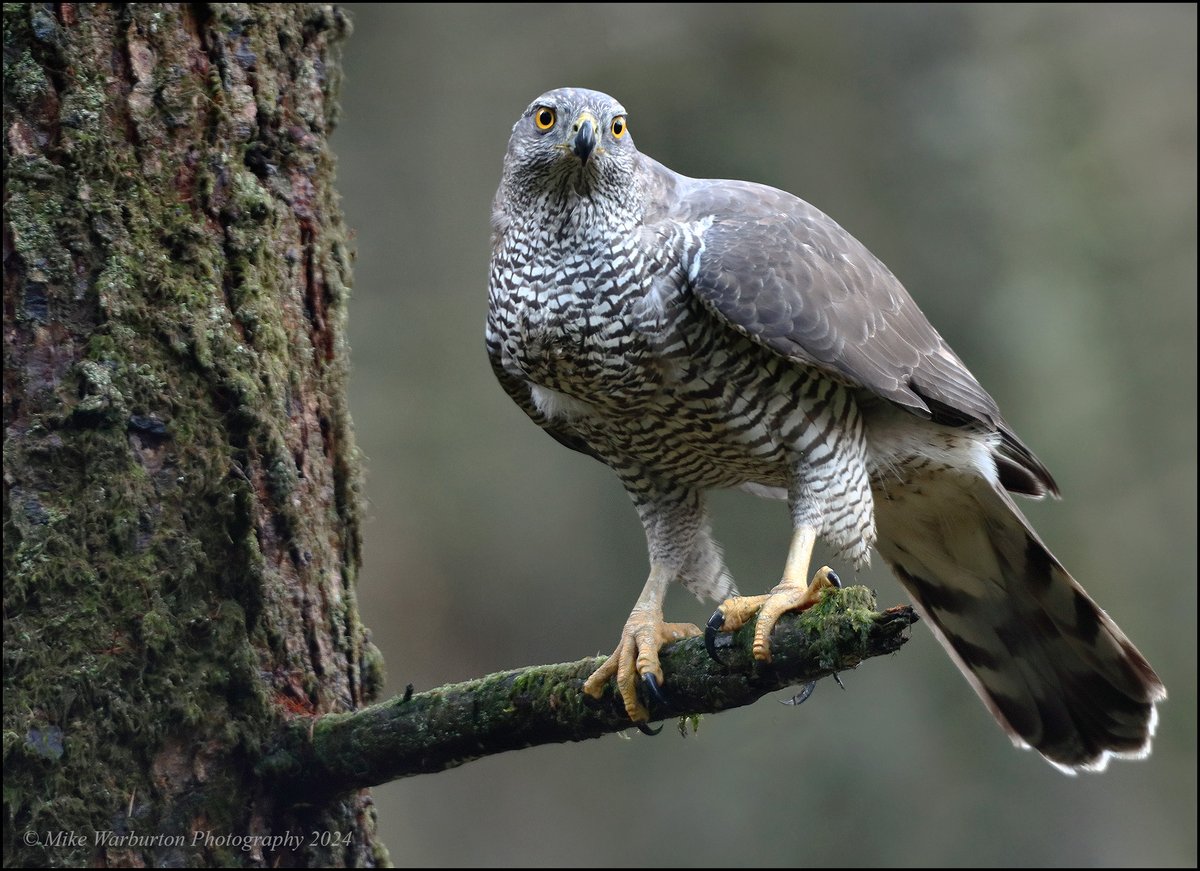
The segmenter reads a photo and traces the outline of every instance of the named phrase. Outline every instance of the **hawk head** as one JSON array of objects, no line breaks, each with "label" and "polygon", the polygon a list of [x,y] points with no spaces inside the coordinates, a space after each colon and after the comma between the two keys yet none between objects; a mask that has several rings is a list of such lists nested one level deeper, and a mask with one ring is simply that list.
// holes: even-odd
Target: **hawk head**
[{"label": "hawk head", "polygon": [[532,102],[514,125],[506,156],[503,184],[510,198],[528,204],[570,197],[607,199],[618,203],[625,199],[635,176],[637,152],[630,135],[624,107],[610,96],[593,90],[573,88],[559,88],[545,93]]}]

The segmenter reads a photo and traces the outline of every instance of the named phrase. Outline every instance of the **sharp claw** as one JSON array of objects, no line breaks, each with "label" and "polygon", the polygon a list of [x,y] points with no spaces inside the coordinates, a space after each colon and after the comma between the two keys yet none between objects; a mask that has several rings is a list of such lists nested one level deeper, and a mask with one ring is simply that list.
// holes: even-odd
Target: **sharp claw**
[{"label": "sharp claw", "polygon": [[831,569],[829,569],[826,574],[827,578],[836,588],[840,589],[843,587],[838,574]]},{"label": "sharp claw", "polygon": [[663,731],[664,726],[660,725],[657,729],[652,729],[646,724],[638,721],[635,725],[643,734],[651,736],[656,736]]},{"label": "sharp claw", "polygon": [[657,679],[654,674],[648,672],[642,676],[642,680],[648,692],[649,696],[663,706],[669,706],[669,702],[658,683]]},{"label": "sharp claw", "polygon": [[716,646],[716,640],[717,634],[723,626],[725,617],[720,608],[717,608],[707,622],[705,632],[705,643],[706,649],[711,659],[720,664],[725,666],[725,662],[717,655]]},{"label": "sharp claw", "polygon": [[809,698],[815,689],[816,681],[810,681],[803,686],[800,691],[790,699],[782,701],[781,704],[796,706],[801,704]]}]

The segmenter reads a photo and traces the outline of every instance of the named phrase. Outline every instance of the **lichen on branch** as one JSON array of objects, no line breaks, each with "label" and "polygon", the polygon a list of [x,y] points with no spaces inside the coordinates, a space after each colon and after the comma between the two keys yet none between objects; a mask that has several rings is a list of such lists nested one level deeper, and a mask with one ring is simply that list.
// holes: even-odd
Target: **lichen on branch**
[{"label": "lichen on branch", "polygon": [[[379,784],[412,775],[442,771],[485,756],[543,744],[585,740],[632,728],[612,682],[599,701],[582,694],[582,684],[604,659],[592,656],[576,662],[516,669],[393,699],[356,712],[292,720],[276,749],[259,766],[264,777],[314,790],[341,791]],[[801,614],[785,614],[772,634],[772,663],[756,663],[751,653],[753,622],[727,637],[721,646],[724,666],[709,658],[702,638],[689,638],[664,648],[661,653],[669,704],[651,703],[655,719],[687,718],[751,704],[765,694],[854,668],[867,658],[897,651],[907,639],[906,629],[918,618],[911,608],[902,605],[877,613],[873,594],[863,586],[827,591],[819,604]]]}]

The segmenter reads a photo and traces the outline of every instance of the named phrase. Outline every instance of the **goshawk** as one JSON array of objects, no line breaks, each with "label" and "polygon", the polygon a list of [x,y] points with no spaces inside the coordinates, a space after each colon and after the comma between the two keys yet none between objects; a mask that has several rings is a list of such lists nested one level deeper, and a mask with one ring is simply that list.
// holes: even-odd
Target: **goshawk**
[{"label": "goshawk", "polygon": [[[1016,744],[1033,747],[1062,770],[1103,768],[1109,757],[1147,754],[1164,686],[1143,656],[1052,555],[1013,503],[1010,492],[1038,498],[1059,492],[1049,472],[1006,423],[994,402],[927,320],[897,279],[864,246],[818,209],[783,191],[749,182],[687,178],[637,151],[623,106],[604,93],[564,87],[531,102],[513,128],[493,209],[486,349],[501,385],[527,415],[562,444],[597,458],[615,471],[636,505],[648,541],[650,573],[613,654],[585,683],[584,691],[597,697],[614,674],[629,717],[640,724],[649,718],[636,688],[661,692],[660,646],[701,631],[693,625],[663,622],[663,600],[672,580],[722,603],[709,625],[709,635],[757,620],[753,654],[768,662],[770,632],[782,612],[809,607],[837,576],[825,566],[807,583],[812,546],[820,537],[857,567],[875,545],[981,698]],[[738,488],[787,501],[794,530],[780,583],[765,596],[739,597],[710,532],[703,494],[711,488]]]}]

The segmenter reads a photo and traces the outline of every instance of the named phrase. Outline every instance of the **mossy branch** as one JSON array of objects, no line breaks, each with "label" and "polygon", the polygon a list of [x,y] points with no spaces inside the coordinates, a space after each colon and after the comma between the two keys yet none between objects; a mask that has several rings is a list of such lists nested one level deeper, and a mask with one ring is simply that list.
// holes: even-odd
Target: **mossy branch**
[{"label": "mossy branch", "polygon": [[[605,658],[591,657],[572,663],[521,668],[390,700],[353,713],[290,721],[279,746],[265,758],[259,769],[264,777],[292,785],[309,798],[312,791],[339,791],[371,786],[412,775],[442,771],[485,756],[536,745],[584,740],[632,728],[612,681],[599,701],[581,693],[583,682]],[[765,694],[848,670],[870,657],[895,652],[907,639],[906,629],[918,618],[907,605],[876,613],[874,595],[863,586],[827,591],[818,605],[800,614],[785,614],[772,633],[772,664],[756,664],[751,653],[753,624],[719,638],[725,667],[709,659],[702,638],[691,638],[663,648],[661,655],[669,704],[651,703],[655,719],[690,717],[751,704]]]}]

